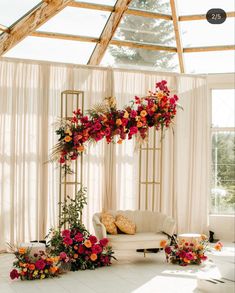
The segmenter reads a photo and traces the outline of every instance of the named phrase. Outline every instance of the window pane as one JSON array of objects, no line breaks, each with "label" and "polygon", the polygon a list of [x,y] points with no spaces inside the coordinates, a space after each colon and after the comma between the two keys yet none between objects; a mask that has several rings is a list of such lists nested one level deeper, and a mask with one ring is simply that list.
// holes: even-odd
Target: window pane
[{"label": "window pane", "polygon": [[184,47],[203,46],[227,45],[235,44],[235,19],[231,17],[232,18],[227,18],[225,22],[219,25],[213,25],[205,20],[191,21],[182,21],[180,24],[181,30],[181,34]]},{"label": "window pane", "polygon": [[172,21],[169,21],[149,18],[138,16],[126,15],[128,16],[124,16],[114,36],[114,39],[133,41],[137,41],[138,42],[156,44],[163,45],[176,46],[174,30]]},{"label": "window pane", "polygon": [[184,53],[184,57],[186,68],[186,72],[189,73],[217,73],[234,72],[235,70],[235,56],[234,51],[224,51],[220,52],[218,51],[216,52],[206,52],[188,53]]},{"label": "window pane", "polygon": [[30,10],[42,1],[36,0],[30,0],[32,1],[26,0],[20,0],[22,1],[16,0],[1,0],[0,3],[0,24],[1,24],[8,27],[18,20],[20,18]]},{"label": "window pane", "polygon": [[177,54],[169,52],[148,50],[136,48],[123,47],[113,46],[109,46],[102,61],[102,65],[116,65],[119,67],[127,67],[127,66],[138,69],[142,68],[147,69],[152,69],[162,71],[177,71],[179,70]]},{"label": "window pane", "polygon": [[110,14],[110,12],[106,12],[88,9],[76,8],[70,7],[66,7],[60,12],[47,22],[38,29],[40,31],[52,32],[86,36],[99,37],[105,25]]},{"label": "window pane", "polygon": [[97,4],[105,5],[114,6],[116,2],[116,0],[83,0],[79,1],[77,0],[74,2],[84,2],[88,3]]},{"label": "window pane", "polygon": [[170,1],[168,0],[157,0],[159,1],[153,0],[132,0],[129,6],[129,8],[131,8],[143,10],[160,13],[167,14],[171,14],[170,3]]},{"label": "window pane", "polygon": [[66,63],[87,64],[90,56],[95,46],[95,43],[84,43],[75,41],[71,41],[54,39],[43,38],[33,37],[27,37],[17,45],[7,52],[4,56],[9,57],[40,60],[55,61]]},{"label": "window pane", "polygon": [[234,153],[235,143],[235,132],[221,132],[212,133],[212,178],[211,201],[211,212],[214,213],[226,213],[224,214],[234,213],[235,209],[235,157]]},{"label": "window pane", "polygon": [[235,90],[233,89],[223,89],[221,90],[213,90],[212,93],[212,126],[215,127],[235,127],[235,119],[234,115],[235,109]]},{"label": "window pane", "polygon": [[226,11],[226,12],[230,11],[234,11],[234,4],[235,2],[230,0],[226,0],[220,1],[222,0],[196,0],[198,1],[192,0],[177,0],[178,6],[178,11],[179,15],[183,15],[202,14],[206,14],[208,10],[209,10],[213,8],[220,8]]}]

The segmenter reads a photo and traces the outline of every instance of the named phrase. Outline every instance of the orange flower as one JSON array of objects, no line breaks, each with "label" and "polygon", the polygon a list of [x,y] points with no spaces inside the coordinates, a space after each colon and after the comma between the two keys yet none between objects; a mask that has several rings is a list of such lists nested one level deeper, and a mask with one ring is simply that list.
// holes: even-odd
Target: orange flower
[{"label": "orange flower", "polygon": [[140,113],[141,118],[142,117],[145,117],[147,115],[147,111],[146,110],[142,110]]},{"label": "orange flower", "polygon": [[20,267],[24,267],[24,263],[20,262],[19,263]]},{"label": "orange flower", "polygon": [[74,254],[73,258],[74,256],[74,259],[76,259],[78,258],[78,254]]},{"label": "orange flower", "polygon": [[34,269],[35,271],[35,265],[33,264],[29,264],[29,270],[33,271]]},{"label": "orange flower", "polygon": [[221,242],[217,242],[214,246],[214,249],[218,251],[221,251],[223,246]]},{"label": "orange flower", "polygon": [[59,269],[55,266],[56,267],[50,267],[50,272],[53,274]]},{"label": "orange flower", "polygon": [[191,261],[186,258],[183,259],[185,263],[191,263],[189,262]]},{"label": "orange flower", "polygon": [[77,151],[83,152],[85,148],[83,147],[85,146],[81,145],[77,147]]},{"label": "orange flower", "polygon": [[117,142],[118,144],[122,144],[122,139],[119,139]]},{"label": "orange flower", "polygon": [[204,234],[201,234],[201,238],[204,242],[205,239],[206,241],[208,237]]},{"label": "orange flower", "polygon": [[78,246],[76,244],[74,247],[74,250],[77,250],[78,248]]},{"label": "orange flower", "polygon": [[137,125],[138,128],[142,127],[143,124],[140,120],[139,122],[138,120]]},{"label": "orange flower", "polygon": [[19,254],[25,254],[26,252],[26,248],[22,247],[18,249]]},{"label": "orange flower", "polygon": [[155,112],[157,109],[158,108],[157,105],[153,105],[151,109],[151,111]]},{"label": "orange flower", "polygon": [[161,99],[163,97],[163,93],[162,92],[158,92],[157,95],[158,99]]},{"label": "orange flower", "polygon": [[84,245],[88,248],[90,248],[92,245],[90,240],[85,240]]},{"label": "orange flower", "polygon": [[161,240],[160,242],[160,246],[161,248],[165,248],[167,244],[167,241],[165,240]]},{"label": "orange flower", "polygon": [[117,119],[116,122],[117,127],[118,126],[122,125],[122,120],[121,119]]},{"label": "orange flower", "polygon": [[95,253],[91,254],[90,259],[93,261],[97,260],[97,254],[93,254]]},{"label": "orange flower", "polygon": [[69,136],[67,136],[64,138],[65,142],[69,142],[73,139]]},{"label": "orange flower", "polygon": [[128,118],[129,116],[129,114],[126,110],[123,116],[124,118]]}]

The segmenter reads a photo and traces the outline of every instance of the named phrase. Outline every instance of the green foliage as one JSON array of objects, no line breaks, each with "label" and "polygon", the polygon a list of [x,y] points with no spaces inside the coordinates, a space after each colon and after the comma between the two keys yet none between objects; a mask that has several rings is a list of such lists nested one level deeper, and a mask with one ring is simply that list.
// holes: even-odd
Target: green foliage
[{"label": "green foliage", "polygon": [[87,204],[86,193],[87,192],[86,188],[81,187],[81,189],[75,194],[75,198],[74,199],[68,196],[65,202],[59,203],[61,206],[62,211],[61,214],[59,221],[59,229],[63,226],[68,226],[69,229],[77,229],[82,232],[82,231],[86,231],[85,227],[82,223],[82,211]]},{"label": "green foliage", "polygon": [[[143,43],[163,45],[170,45],[174,39],[174,29],[171,21],[150,18],[139,16],[128,15],[123,17],[122,21],[116,33],[117,39]],[[161,69],[173,70],[175,67],[172,63],[172,58],[175,56],[171,52],[147,50],[135,48],[125,47],[110,46],[110,52],[117,64],[131,64],[141,66],[157,67]],[[131,8],[149,11],[151,12],[166,13],[170,10],[168,1],[162,0],[158,1],[150,0],[133,0],[131,3]]]}]

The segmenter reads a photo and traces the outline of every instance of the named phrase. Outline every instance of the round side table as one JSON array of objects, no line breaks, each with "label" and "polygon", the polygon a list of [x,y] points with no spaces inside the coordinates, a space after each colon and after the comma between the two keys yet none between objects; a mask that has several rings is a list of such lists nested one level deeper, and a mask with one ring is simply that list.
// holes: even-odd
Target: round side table
[{"label": "round side table", "polygon": [[201,234],[191,233],[187,233],[183,234],[179,234],[177,237],[177,239],[182,241],[183,239],[187,242],[193,243],[197,242],[201,240]]},{"label": "round side table", "polygon": [[44,251],[45,253],[46,249],[45,244],[37,242],[34,242],[30,243],[21,243],[20,242],[19,247],[30,249],[30,255],[33,256],[34,254],[38,254],[40,250],[41,251]]}]

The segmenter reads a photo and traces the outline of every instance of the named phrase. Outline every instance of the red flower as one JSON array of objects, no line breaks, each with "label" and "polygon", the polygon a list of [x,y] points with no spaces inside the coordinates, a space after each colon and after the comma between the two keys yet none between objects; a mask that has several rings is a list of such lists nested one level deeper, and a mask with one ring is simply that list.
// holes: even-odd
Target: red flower
[{"label": "red flower", "polygon": [[172,253],[170,252],[172,251],[170,246],[168,246],[165,248],[165,252],[168,254]]},{"label": "red flower", "polygon": [[78,253],[81,254],[83,254],[85,251],[85,249],[83,245],[80,245],[78,249]]},{"label": "red flower", "polygon": [[61,164],[65,163],[65,158],[64,157],[60,157],[59,162]]},{"label": "red flower", "polygon": [[104,238],[100,240],[100,245],[104,247],[105,246],[108,244],[109,240],[106,238]]},{"label": "red flower", "polygon": [[67,258],[67,254],[65,252],[61,252],[60,255],[59,255],[61,260],[65,260]]},{"label": "red flower", "polygon": [[77,233],[74,238],[74,240],[78,242],[82,242],[83,240],[83,234],[81,233]]},{"label": "red flower", "polygon": [[111,132],[110,128],[106,128],[105,131],[105,136],[110,136]]},{"label": "red flower", "polygon": [[71,231],[67,229],[66,229],[62,231],[61,234],[63,237],[69,238],[71,233]]},{"label": "red flower", "polygon": [[91,235],[89,236],[89,240],[90,240],[92,244],[94,244],[98,241],[97,240],[96,236]]},{"label": "red flower", "polygon": [[44,269],[46,265],[45,261],[44,261],[41,259],[40,259],[36,261],[35,266],[38,270],[43,270]]},{"label": "red flower", "polygon": [[92,253],[97,254],[101,253],[103,249],[102,248],[99,244],[95,244],[92,248]]},{"label": "red flower", "polygon": [[129,134],[132,135],[137,133],[138,129],[136,126],[132,126],[131,128],[130,126],[130,130]]},{"label": "red flower", "polygon": [[135,110],[131,110],[130,116],[131,118],[135,118],[137,116],[137,112]]},{"label": "red flower", "polygon": [[10,273],[10,277],[12,280],[17,279],[19,278],[19,274],[17,270],[15,269],[13,269]]},{"label": "red flower", "polygon": [[65,237],[63,241],[65,245],[72,245],[73,241],[71,238],[67,237]]},{"label": "red flower", "polygon": [[195,259],[194,258],[192,254],[192,253],[189,252],[188,254],[187,252],[185,257],[189,260]]},{"label": "red flower", "polygon": [[94,128],[95,131],[99,131],[101,129],[102,125],[98,122],[96,122],[93,128]]}]

